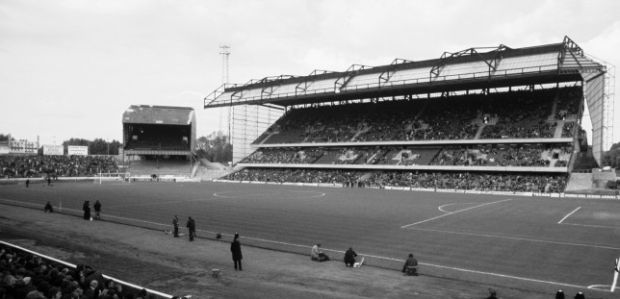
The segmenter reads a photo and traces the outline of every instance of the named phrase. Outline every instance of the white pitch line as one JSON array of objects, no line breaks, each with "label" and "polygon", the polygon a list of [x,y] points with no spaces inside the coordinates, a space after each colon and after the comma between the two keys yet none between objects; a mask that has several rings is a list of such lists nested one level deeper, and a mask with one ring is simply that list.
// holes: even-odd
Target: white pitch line
[{"label": "white pitch line", "polygon": [[449,203],[451,204],[446,204],[438,207],[438,210],[444,213],[449,213],[449,211],[446,211],[442,208],[449,206],[459,204],[472,204],[470,203]]},{"label": "white pitch line", "polygon": [[[546,284],[549,284],[557,286],[576,288],[584,290],[585,286],[546,280],[542,280],[524,277],[510,275],[498,273],[489,272],[467,269],[463,268],[446,266],[428,263],[419,263],[420,265],[452,270],[470,273],[492,276],[524,281],[531,282]],[[592,289],[598,291],[598,289]]]},{"label": "white pitch line", "polygon": [[558,224],[562,224],[562,222],[576,212],[582,207],[580,206],[578,207],[571,212],[565,215],[558,223]]},{"label": "white pitch line", "polygon": [[452,234],[469,236],[491,238],[492,238],[521,241],[525,241],[537,243],[545,243],[550,244],[571,246],[580,247],[594,248],[601,249],[620,250],[620,247],[615,247],[603,245],[588,244],[567,242],[544,240],[536,239],[520,237],[503,236],[501,235],[485,234],[465,232],[460,232],[440,230],[433,229],[415,228],[411,228],[410,230]]},{"label": "white pitch line", "polygon": [[508,201],[513,200],[512,197],[511,199],[507,199],[493,202],[490,202],[470,207],[459,210],[448,212],[444,214],[430,218],[424,220],[409,224],[401,226],[402,229],[410,227],[419,224],[427,222],[441,218],[451,215],[471,210],[477,208],[489,205]]},{"label": "white pitch line", "polygon": [[595,225],[587,224],[569,223],[560,223],[563,225],[569,225],[583,227],[598,228],[615,229],[619,229],[620,227],[614,226]]}]

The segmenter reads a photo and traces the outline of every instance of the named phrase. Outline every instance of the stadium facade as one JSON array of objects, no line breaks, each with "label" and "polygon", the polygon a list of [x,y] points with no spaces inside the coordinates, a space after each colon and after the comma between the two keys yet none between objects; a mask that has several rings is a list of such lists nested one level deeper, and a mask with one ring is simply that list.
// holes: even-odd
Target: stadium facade
[{"label": "stadium facade", "polygon": [[196,120],[193,108],[183,107],[132,105],[123,114],[123,137],[124,151],[125,155],[147,155],[190,156],[195,146],[196,136]]},{"label": "stadium facade", "polygon": [[[363,170],[382,169],[431,171],[435,170],[531,173],[536,172],[568,174],[572,169],[577,151],[585,151],[582,118],[587,108],[592,126],[592,155],[600,164],[603,152],[610,147],[613,121],[613,81],[607,65],[585,54],[584,50],[566,36],[561,43],[519,48],[512,48],[505,45],[443,53],[440,58],[420,61],[396,59],[389,65],[375,66],[353,65],[345,71],[335,72],[315,70],[307,76],[284,75],[253,80],[241,85],[223,85],[204,98],[204,108],[231,107],[232,114],[233,163],[252,168],[313,168]],[[475,156],[523,146],[544,157],[545,163],[524,168],[490,159],[493,163],[480,163]],[[461,129],[440,123],[450,121],[441,118],[442,109],[450,116],[456,106],[473,110],[469,118],[457,124],[471,127],[471,132],[454,135],[448,132]],[[370,114],[375,109],[394,114],[409,110],[411,116],[396,118],[408,133],[392,136],[377,132],[395,123]],[[382,147],[391,155],[382,159],[399,159],[400,162],[377,163],[367,156],[366,163],[349,163],[344,160],[364,152],[374,154],[370,147]],[[286,156],[287,152],[305,157],[294,163],[274,163],[272,159],[246,159],[258,152],[259,156]],[[450,158],[457,150],[465,153],[466,166],[454,162],[446,168],[443,157]],[[340,112],[356,129],[344,129],[343,125],[323,117],[333,111],[341,111],[330,116],[337,119]],[[305,156],[321,149],[323,157],[332,149],[335,159],[320,158],[309,163]],[[515,114],[541,113],[538,119],[519,115],[509,115],[500,109],[505,105],[512,108]],[[427,154],[433,157],[409,163],[410,156],[423,157]],[[563,151],[570,151],[567,157],[556,161]],[[448,106],[442,103],[447,99],[453,99]]]}]

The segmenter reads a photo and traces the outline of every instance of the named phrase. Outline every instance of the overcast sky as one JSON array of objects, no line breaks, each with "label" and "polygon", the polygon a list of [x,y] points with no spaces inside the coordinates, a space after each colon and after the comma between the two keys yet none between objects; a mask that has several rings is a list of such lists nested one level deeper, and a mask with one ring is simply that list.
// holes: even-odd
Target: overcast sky
[{"label": "overcast sky", "polygon": [[[33,140],[40,136],[42,144],[59,143],[71,137],[91,139],[98,138],[122,140],[121,115],[132,104],[191,106],[197,110],[198,137],[227,127],[225,113],[219,110],[203,110],[203,98],[222,83],[222,62],[219,45],[231,45],[230,82],[237,83],[283,74],[306,75],[315,69],[343,71],[353,64],[378,65],[388,64],[395,58],[418,60],[437,58],[445,51],[457,51],[472,47],[505,44],[512,48],[560,42],[566,34],[579,44],[586,53],[620,67],[620,1],[539,1],[394,1],[322,0],[240,1],[75,0],[0,0],[0,133]],[[620,127],[617,120],[614,124],[614,142],[620,141]],[[619,104],[615,115],[620,114]]]}]

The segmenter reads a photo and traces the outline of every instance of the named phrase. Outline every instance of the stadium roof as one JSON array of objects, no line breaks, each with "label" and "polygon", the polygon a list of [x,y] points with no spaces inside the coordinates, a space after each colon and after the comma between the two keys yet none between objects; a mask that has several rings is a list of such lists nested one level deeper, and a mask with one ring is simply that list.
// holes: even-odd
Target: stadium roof
[{"label": "stadium roof", "polygon": [[189,107],[154,106],[142,105],[131,105],[123,114],[123,123],[146,124],[156,124],[179,125],[190,125],[194,117],[194,109]]},{"label": "stadium roof", "polygon": [[353,65],[344,71],[336,72],[316,70],[306,76],[296,76],[284,75],[253,80],[241,85],[223,85],[204,98],[204,109],[208,108],[238,105],[272,105],[283,106],[331,101],[335,101],[459,90],[574,81],[583,80],[587,76],[595,76],[605,72],[605,66],[586,56],[582,49],[567,36],[561,43],[513,49],[507,46],[471,48],[453,53],[445,52],[437,59],[418,61],[395,59],[391,64],[373,67],[361,65]]}]

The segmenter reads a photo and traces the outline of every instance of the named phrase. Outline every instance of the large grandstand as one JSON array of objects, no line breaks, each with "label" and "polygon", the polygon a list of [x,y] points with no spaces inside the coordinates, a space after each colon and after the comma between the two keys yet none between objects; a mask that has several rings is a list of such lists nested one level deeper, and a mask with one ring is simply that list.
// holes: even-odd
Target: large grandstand
[{"label": "large grandstand", "polygon": [[224,178],[229,180],[322,183],[362,186],[488,190],[498,191],[563,192],[578,159],[586,154],[588,148],[583,129],[584,116],[589,114],[592,127],[592,156],[600,163],[603,151],[610,146],[612,102],[607,91],[607,66],[590,57],[570,38],[566,37],[561,43],[514,49],[504,45],[492,48],[472,48],[453,53],[446,52],[438,59],[415,61],[396,59],[389,65],[373,67],[354,65],[342,72],[313,71],[309,76],[288,76],[268,77],[241,85],[224,85],[205,98],[204,109],[231,106],[233,116],[232,123],[233,158],[238,170]]},{"label": "large grandstand", "polygon": [[192,169],[192,156],[196,139],[196,117],[193,109],[185,107],[131,105],[123,114],[123,134],[124,154],[127,158],[128,169],[133,176],[159,176],[163,175],[184,176],[189,176]]}]

